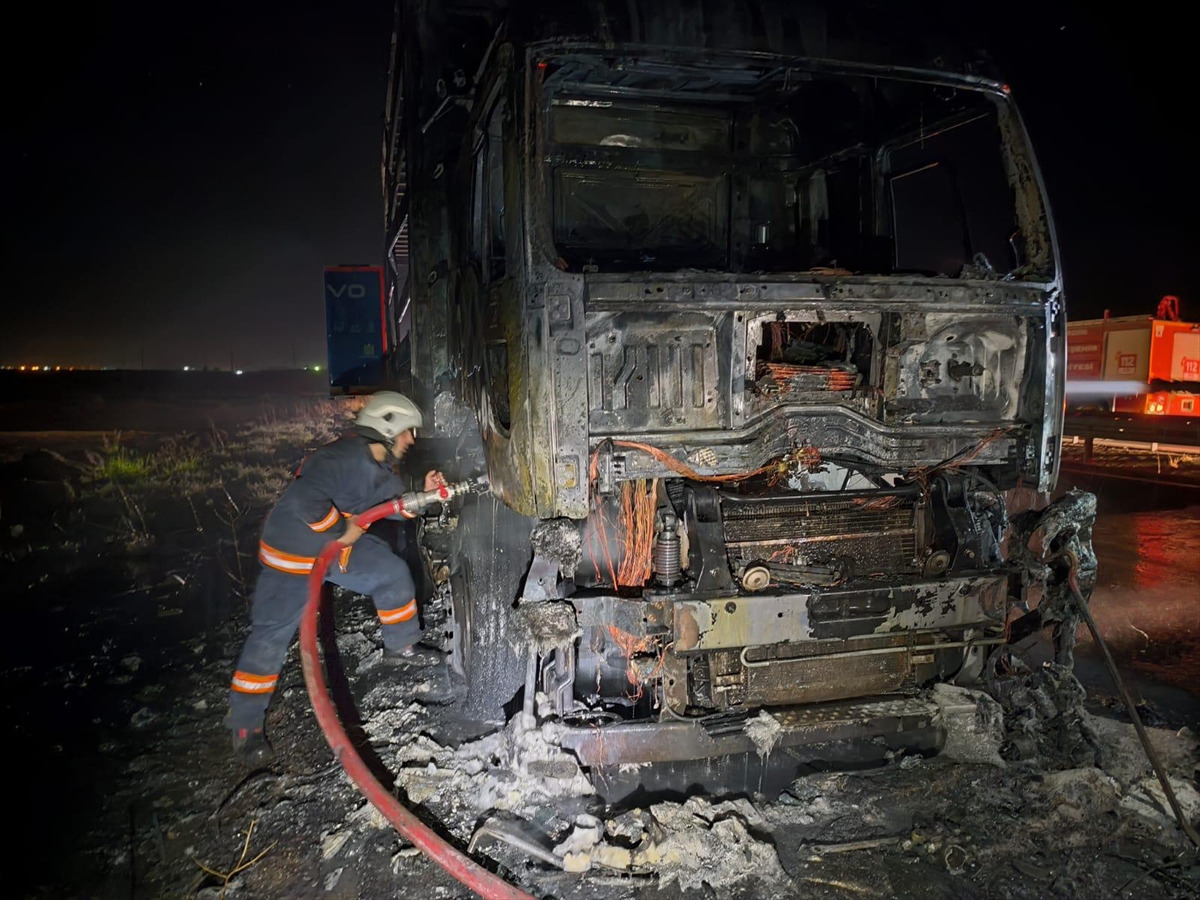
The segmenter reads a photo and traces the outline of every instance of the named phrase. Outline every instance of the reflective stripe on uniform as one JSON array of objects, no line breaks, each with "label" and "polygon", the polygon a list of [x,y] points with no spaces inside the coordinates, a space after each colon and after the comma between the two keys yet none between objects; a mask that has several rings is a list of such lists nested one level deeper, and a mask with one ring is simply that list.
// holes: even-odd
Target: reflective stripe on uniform
[{"label": "reflective stripe on uniform", "polygon": [[315,558],[299,556],[283,552],[270,546],[264,542],[260,542],[259,558],[265,565],[290,574],[306,574],[311,571],[315,562]]},{"label": "reflective stripe on uniform", "polygon": [[278,675],[261,676],[241,671],[236,671],[231,681],[231,689],[240,693],[257,694],[272,692],[276,687]]},{"label": "reflective stripe on uniform", "polygon": [[309,527],[316,532],[323,532],[329,530],[338,521],[339,517],[338,510],[332,506],[327,515],[317,522],[313,523],[309,523]]},{"label": "reflective stripe on uniform", "polygon": [[351,554],[354,545],[346,545],[339,553],[339,566],[340,570],[343,574],[347,573]]},{"label": "reflective stripe on uniform", "polygon": [[[353,519],[356,514],[352,512],[342,512],[341,515],[348,519]],[[369,524],[363,526],[359,526],[365,531],[369,530],[370,526]]]},{"label": "reflective stripe on uniform", "polygon": [[407,621],[413,618],[417,612],[417,603],[415,598],[407,604],[399,608],[391,610],[377,610],[381,623],[387,625]]}]

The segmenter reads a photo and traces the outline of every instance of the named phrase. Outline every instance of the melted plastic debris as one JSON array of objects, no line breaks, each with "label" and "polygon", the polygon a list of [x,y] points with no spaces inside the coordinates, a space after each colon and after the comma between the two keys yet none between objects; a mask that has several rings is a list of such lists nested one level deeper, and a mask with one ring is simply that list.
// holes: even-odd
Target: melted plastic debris
[{"label": "melted plastic debris", "polygon": [[413,801],[418,803],[443,794],[451,794],[454,805],[468,807],[479,811],[494,810],[530,814],[540,805],[551,804],[558,798],[594,795],[594,789],[573,756],[558,745],[563,726],[552,722],[537,726],[531,717],[518,713],[505,728],[449,752],[430,741],[420,749],[427,752],[427,760],[401,768],[397,781]]},{"label": "melted plastic debris", "polygon": [[1120,791],[1119,783],[1095,767],[1061,770],[1046,775],[1037,791],[1046,802],[1054,815],[1069,822],[1076,823],[1110,812],[1116,805]]},{"label": "melted plastic debris", "polygon": [[597,818],[589,814],[583,814],[576,817],[574,826],[565,839],[554,846],[553,853],[561,858],[568,855],[588,852],[599,843],[604,834],[604,824]]},{"label": "melted plastic debris", "polygon": [[942,755],[960,762],[971,762],[1005,766],[999,751],[1005,736],[1003,711],[999,703],[987,694],[962,687],[946,684],[936,684],[933,690],[933,699],[938,704],[947,735]]},{"label": "melted plastic debris", "polygon": [[556,648],[568,645],[582,634],[574,607],[566,601],[546,601],[521,604],[514,613],[511,639],[515,647],[533,647],[541,654],[548,653]]},{"label": "melted plastic debris", "polygon": [[[1150,776],[1137,783],[1119,802],[1121,808],[1142,818],[1156,827],[1173,830],[1178,827],[1160,782],[1155,776]],[[1200,794],[1193,783],[1175,776],[1168,776],[1174,794],[1185,817],[1193,823],[1200,819]]]},{"label": "melted plastic debris", "polygon": [[571,575],[582,560],[582,537],[577,524],[570,519],[551,519],[541,523],[532,530],[530,537],[531,546],[535,554],[557,562],[561,572]]},{"label": "melted plastic debris", "polygon": [[764,760],[768,757],[782,736],[782,725],[775,717],[765,710],[761,710],[757,716],[746,723],[745,732],[754,743],[758,754]]}]

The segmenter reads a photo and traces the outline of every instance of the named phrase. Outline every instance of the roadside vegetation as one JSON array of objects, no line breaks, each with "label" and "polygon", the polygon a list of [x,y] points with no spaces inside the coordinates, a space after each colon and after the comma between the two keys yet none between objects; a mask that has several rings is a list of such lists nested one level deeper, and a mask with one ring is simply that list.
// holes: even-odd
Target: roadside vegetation
[{"label": "roadside vegetation", "polygon": [[[77,886],[88,896],[232,897],[271,840],[253,844],[247,857],[226,859],[228,846],[242,847],[253,816],[238,815],[225,829],[198,828],[237,783],[226,783],[228,736],[220,724],[229,671],[244,632],[261,522],[306,455],[347,430],[357,403],[321,398],[286,400],[267,408],[255,397],[239,422],[237,404],[222,403],[220,425],[198,417],[190,431],[154,432],[152,420],[136,431],[31,433],[25,445],[12,445],[0,463],[0,565],[18,626],[29,633],[55,635],[53,642],[18,641],[9,651],[1,675],[19,704],[9,715],[30,752],[54,772],[53,787],[20,798],[19,806],[48,810],[32,829],[50,828],[49,810],[71,807],[83,827],[50,851],[60,867],[29,866],[29,878],[44,887],[27,895],[19,886],[3,896],[83,896],[57,887],[60,881]],[[75,785],[65,767],[90,773],[86,787]],[[157,778],[149,788],[146,768],[153,759]],[[72,768],[61,765],[63,747],[70,747]],[[202,779],[203,799],[192,798]]]},{"label": "roadside vegetation", "polygon": [[[215,564],[234,596],[248,600],[254,566],[254,549],[263,517],[285,489],[297,466],[315,449],[339,437],[347,428],[359,402],[355,400],[315,399],[261,409],[241,426],[225,429],[211,423],[207,428],[168,436],[145,432],[109,432],[76,462],[54,454],[59,470],[55,474],[55,506],[76,502],[74,529],[92,529],[112,553],[140,558],[186,549],[189,566],[171,576],[182,587],[209,564]],[[15,527],[26,538],[19,552],[25,553],[39,546],[22,524]]]},{"label": "roadside vegetation", "polygon": [[201,471],[203,460],[200,450],[193,446],[173,440],[165,443],[157,450],[139,451],[122,443],[122,434],[118,431],[104,438],[100,452],[90,451],[89,456],[92,478],[99,482],[119,482],[123,483],[173,479],[177,476]]}]

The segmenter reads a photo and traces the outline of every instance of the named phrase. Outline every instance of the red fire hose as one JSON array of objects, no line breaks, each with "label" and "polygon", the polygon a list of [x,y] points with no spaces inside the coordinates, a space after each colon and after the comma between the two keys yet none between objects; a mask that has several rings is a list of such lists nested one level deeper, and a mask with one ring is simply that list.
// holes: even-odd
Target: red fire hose
[{"label": "red fire hose", "polygon": [[[457,880],[486,900],[534,900],[530,896],[479,865],[445,841],[400,803],[392,793],[374,777],[352,744],[335,711],[318,654],[318,623],[326,569],[344,547],[335,540],[327,543],[317,558],[309,577],[307,601],[300,624],[300,647],[303,672],[311,704],[320,727],[335,756],[354,785],[393,826],[405,838]],[[403,503],[397,499],[372,508],[354,517],[354,522],[364,528],[377,520],[402,513]]]}]

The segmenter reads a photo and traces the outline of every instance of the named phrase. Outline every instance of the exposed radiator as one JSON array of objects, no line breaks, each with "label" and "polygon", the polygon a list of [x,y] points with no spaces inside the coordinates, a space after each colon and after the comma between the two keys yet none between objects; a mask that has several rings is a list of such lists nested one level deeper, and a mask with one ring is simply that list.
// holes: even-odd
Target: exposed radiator
[{"label": "exposed radiator", "polygon": [[776,563],[787,566],[837,566],[850,578],[902,574],[918,570],[920,516],[917,506],[919,493],[908,491],[887,491],[792,494],[766,498],[722,494],[721,502],[726,548],[734,566],[751,562]]}]

